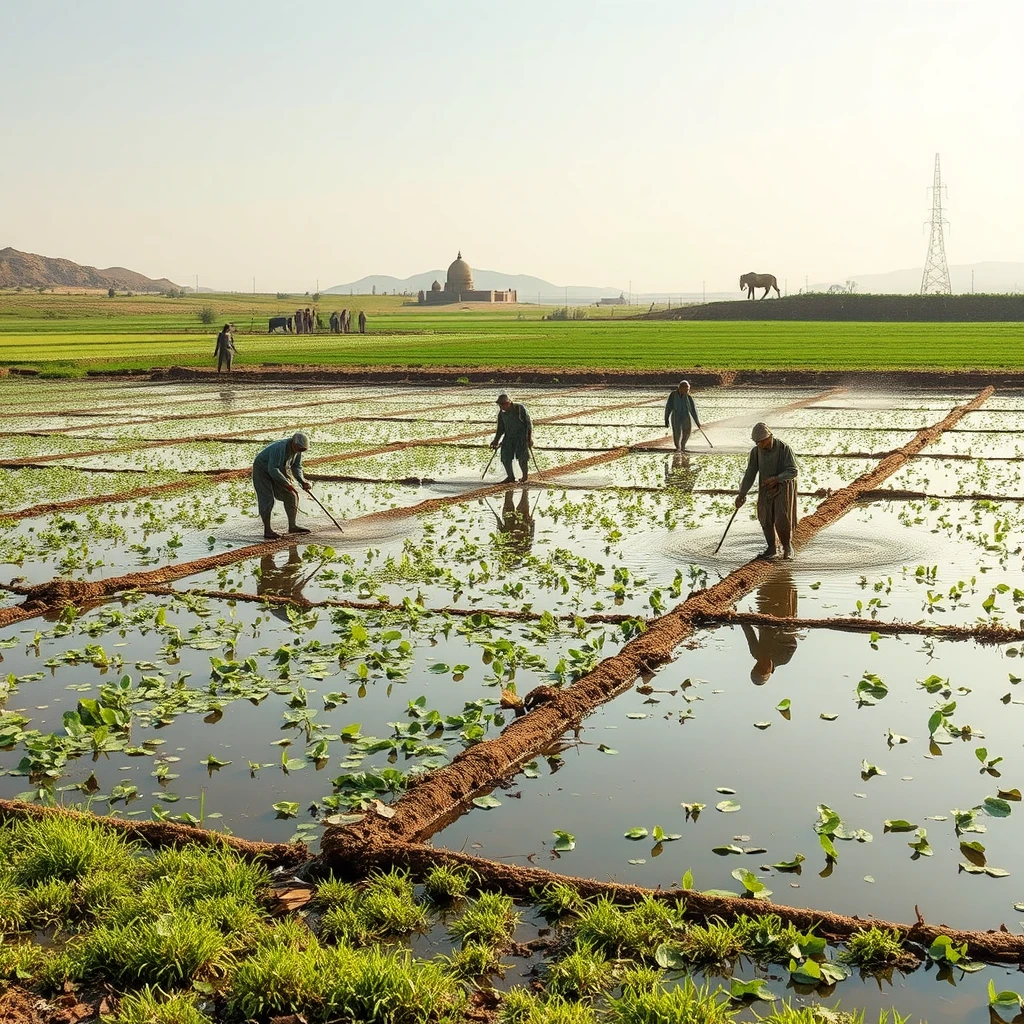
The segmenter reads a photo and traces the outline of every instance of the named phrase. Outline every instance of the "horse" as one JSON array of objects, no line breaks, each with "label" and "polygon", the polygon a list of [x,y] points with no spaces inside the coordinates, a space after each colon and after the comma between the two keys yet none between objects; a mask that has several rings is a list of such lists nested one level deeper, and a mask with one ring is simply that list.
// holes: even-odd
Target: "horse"
[{"label": "horse", "polygon": [[268,333],[272,333],[279,328],[286,333],[291,333],[291,318],[282,316],[269,318],[269,322]]},{"label": "horse", "polygon": [[768,274],[759,274],[751,272],[740,277],[740,291],[747,290],[747,299],[754,299],[754,288],[765,288],[764,294],[760,298],[766,298],[772,287],[781,299],[781,293],[778,287],[776,276]]}]

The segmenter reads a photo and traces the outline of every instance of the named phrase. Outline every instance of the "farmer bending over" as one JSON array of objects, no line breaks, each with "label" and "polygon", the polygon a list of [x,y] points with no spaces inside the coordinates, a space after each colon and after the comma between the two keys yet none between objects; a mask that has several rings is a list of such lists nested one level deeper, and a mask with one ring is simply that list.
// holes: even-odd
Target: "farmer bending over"
[{"label": "farmer bending over", "polygon": [[496,400],[499,407],[495,436],[490,445],[491,449],[501,448],[501,461],[506,471],[506,483],[514,482],[513,460],[518,460],[522,472],[522,481],[527,481],[528,475],[529,449],[533,448],[532,433],[532,423],[529,413],[522,404],[512,402],[506,392],[501,392]]},{"label": "farmer bending over", "polygon": [[308,436],[302,432],[295,432],[291,437],[273,442],[258,453],[253,464],[252,479],[257,498],[259,515],[264,523],[264,539],[276,539],[281,536],[271,528],[271,514],[276,499],[284,505],[288,521],[288,534],[308,534],[310,530],[296,525],[295,518],[298,507],[298,497],[297,482],[307,493],[312,487],[303,475],[301,464],[303,453],[309,448]]},{"label": "farmer bending over", "polygon": [[750,453],[746,471],[741,482],[735,505],[738,510],[743,505],[756,475],[760,478],[757,506],[757,516],[766,539],[766,548],[758,558],[773,558],[777,554],[776,534],[782,545],[784,558],[792,558],[792,531],[797,521],[796,496],[796,481],[798,470],[793,453],[789,446],[774,437],[765,423],[759,422],[752,428],[751,439],[756,443]]}]

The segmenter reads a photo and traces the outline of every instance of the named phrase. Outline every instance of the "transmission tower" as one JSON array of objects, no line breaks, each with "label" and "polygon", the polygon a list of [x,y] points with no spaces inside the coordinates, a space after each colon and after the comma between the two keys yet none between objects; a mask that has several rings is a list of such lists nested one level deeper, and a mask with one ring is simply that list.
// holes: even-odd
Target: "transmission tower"
[{"label": "transmission tower", "polygon": [[940,158],[938,152],[935,157],[933,186],[931,187],[932,197],[932,210],[930,226],[930,240],[922,278],[921,294],[951,294],[951,287],[945,251],[944,238],[944,221],[942,209],[942,186],[940,172]]}]

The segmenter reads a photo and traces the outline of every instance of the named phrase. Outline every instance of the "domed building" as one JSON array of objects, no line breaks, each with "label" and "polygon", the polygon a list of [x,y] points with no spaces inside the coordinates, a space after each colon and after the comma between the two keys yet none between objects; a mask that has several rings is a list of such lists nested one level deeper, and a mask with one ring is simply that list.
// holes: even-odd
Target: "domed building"
[{"label": "domed building", "polygon": [[475,290],[470,265],[462,258],[460,250],[456,258],[448,268],[446,281],[443,290],[438,282],[434,281],[429,292],[419,292],[419,302],[429,304],[447,304],[461,302],[517,302],[517,294],[515,290]]}]

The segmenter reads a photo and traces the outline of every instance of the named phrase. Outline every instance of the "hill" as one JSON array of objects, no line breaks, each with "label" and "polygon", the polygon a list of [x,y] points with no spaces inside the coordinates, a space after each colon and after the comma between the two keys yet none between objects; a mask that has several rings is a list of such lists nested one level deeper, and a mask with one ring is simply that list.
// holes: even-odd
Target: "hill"
[{"label": "hill", "polygon": [[11,247],[0,249],[0,288],[17,288],[67,287],[90,289],[106,289],[113,287],[119,291],[148,292],[162,292],[179,286],[167,279],[152,279],[126,268],[114,267],[103,269],[80,265],[70,260],[22,252]]},{"label": "hill", "polygon": [[[530,275],[516,274],[473,268],[472,273],[475,287],[482,290],[516,289],[520,301],[547,304],[586,304],[594,302],[603,297],[617,296],[623,290],[619,287],[560,286]],[[414,295],[420,290],[428,291],[435,279],[443,286],[446,279],[446,270],[434,269],[402,279],[387,275],[371,275],[354,282],[336,285],[325,290],[325,294],[372,294],[375,288],[377,294],[408,293]]]},{"label": "hill", "polygon": [[[979,293],[1019,293],[1024,287],[1024,262],[987,261],[971,264],[949,266],[951,287],[954,294]],[[854,274],[849,277],[858,283],[858,291],[874,294],[917,294],[920,290],[923,267],[876,274]],[[817,291],[827,291],[828,283],[812,286]]]}]

